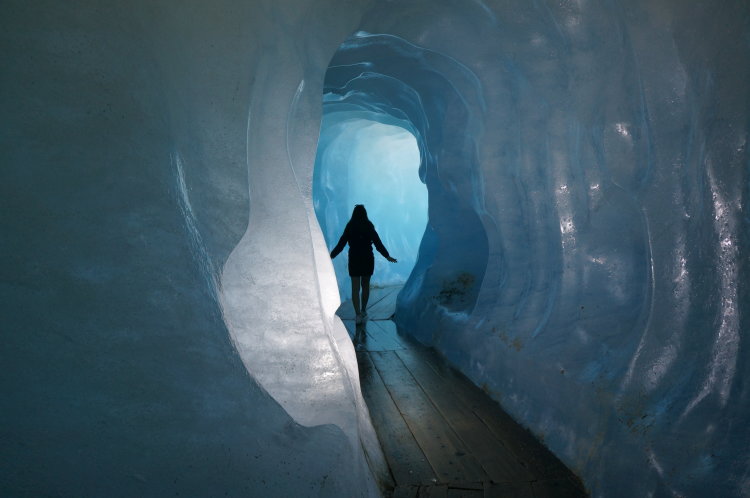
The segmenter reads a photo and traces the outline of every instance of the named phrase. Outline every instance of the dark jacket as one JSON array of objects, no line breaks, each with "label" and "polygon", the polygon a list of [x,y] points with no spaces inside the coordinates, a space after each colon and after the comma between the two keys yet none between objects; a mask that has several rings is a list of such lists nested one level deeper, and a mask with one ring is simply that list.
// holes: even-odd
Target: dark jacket
[{"label": "dark jacket", "polygon": [[349,244],[349,258],[361,258],[372,257],[372,244],[374,244],[377,250],[386,258],[390,258],[389,253],[382,243],[374,227],[371,223],[364,227],[355,227],[350,223],[348,223],[338,243],[330,254],[331,258],[335,258],[344,248],[347,243]]}]

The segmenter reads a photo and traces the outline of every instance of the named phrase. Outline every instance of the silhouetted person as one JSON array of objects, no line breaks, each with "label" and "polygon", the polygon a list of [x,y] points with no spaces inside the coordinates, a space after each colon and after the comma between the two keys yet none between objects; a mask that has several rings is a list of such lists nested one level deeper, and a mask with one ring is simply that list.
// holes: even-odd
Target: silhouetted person
[{"label": "silhouetted person", "polygon": [[[360,324],[366,316],[366,310],[369,297],[369,287],[370,279],[374,271],[374,257],[372,249],[372,243],[376,248],[388,261],[394,263],[398,261],[391,257],[381,241],[373,225],[368,218],[364,205],[356,204],[353,210],[351,218],[345,228],[344,232],[335,248],[329,253],[333,260],[343,249],[348,242],[349,246],[349,254],[348,269],[352,284],[352,301],[356,316],[356,323]],[[362,291],[362,304],[360,312],[360,298],[359,294],[360,286]]]}]

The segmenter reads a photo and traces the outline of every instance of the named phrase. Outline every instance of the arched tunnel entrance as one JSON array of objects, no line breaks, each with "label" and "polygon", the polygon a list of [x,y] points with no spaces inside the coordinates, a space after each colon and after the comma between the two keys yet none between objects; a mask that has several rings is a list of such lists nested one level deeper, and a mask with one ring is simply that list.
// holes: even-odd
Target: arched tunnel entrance
[{"label": "arched tunnel entrance", "polygon": [[[430,346],[439,341],[444,322],[467,320],[474,310],[488,264],[488,242],[484,227],[483,186],[474,144],[481,131],[481,92],[471,72],[456,61],[416,46],[396,36],[358,32],[346,40],[333,57],[325,76],[321,127],[313,176],[313,205],[329,250],[336,245],[356,204],[363,204],[389,252],[400,260],[395,266],[376,254],[368,320],[354,320],[346,253],[333,260],[342,304],[338,311],[355,346],[362,391],[388,465],[391,482],[383,486],[399,496],[448,493],[463,496],[505,496],[506,490],[494,483],[509,482],[519,494],[546,493],[554,486],[566,496],[583,496],[582,485],[560,462],[509,417],[475,385],[449,367]],[[554,468],[564,483],[552,482],[541,467]]]},{"label": "arched tunnel entrance", "polygon": [[[376,258],[375,269],[371,284],[376,287],[403,285],[414,267],[419,246],[427,221],[427,192],[418,175],[420,155],[416,139],[408,130],[408,124],[397,122],[384,115],[364,116],[359,111],[328,112],[322,120],[314,177],[314,189],[315,211],[328,244],[334,245],[343,232],[355,204],[364,204],[385,246],[398,259],[398,263],[390,264],[383,258]],[[345,248],[341,256],[333,261],[342,301],[351,297],[346,259],[349,248]]]},{"label": "arched tunnel entrance", "polygon": [[[395,125],[412,136],[419,154],[416,177],[430,202],[413,267],[398,301],[395,318],[405,331],[433,347],[582,476],[594,496],[750,496],[750,85],[750,4],[747,0],[489,1],[422,0],[317,2],[309,0],[98,2],[2,2],[3,42],[0,220],[3,394],[0,495],[376,496],[382,461],[373,428],[384,411],[367,414],[357,379],[382,379],[364,395],[411,402],[389,411],[408,416],[387,433],[406,456],[409,438],[451,452],[413,471],[427,482],[447,476],[472,489],[403,492],[407,496],[498,495],[475,485],[527,477],[532,490],[508,487],[505,496],[561,496],[557,489],[539,490],[523,468],[493,466],[497,453],[467,453],[459,441],[489,442],[497,433],[462,432],[462,414],[483,417],[482,406],[436,364],[421,369],[399,341],[367,345],[372,377],[358,376],[356,351],[335,311],[339,291],[313,207],[313,168],[324,94],[326,109],[359,113],[363,130]],[[443,416],[453,432],[418,431],[415,422]],[[564,482],[555,466],[538,465],[549,486]],[[507,448],[527,447],[522,437],[508,440]],[[459,476],[449,464],[467,462]],[[400,379],[419,381],[407,389]]]},{"label": "arched tunnel entrance", "polygon": [[[316,213],[329,246],[335,245],[355,203],[365,203],[377,226],[387,229],[386,245],[401,261],[393,269],[383,260],[376,268],[373,283],[406,283],[398,298],[397,321],[409,329],[422,342],[430,344],[435,323],[443,319],[470,314],[474,307],[487,264],[488,244],[482,221],[482,183],[473,142],[481,131],[477,110],[482,108],[481,95],[476,79],[468,69],[448,57],[416,46],[398,37],[385,34],[375,35],[359,31],[345,40],[333,57],[325,76],[323,118],[313,181],[313,195]],[[335,266],[342,298],[350,297],[344,257]],[[399,157],[413,166],[398,165]]]}]

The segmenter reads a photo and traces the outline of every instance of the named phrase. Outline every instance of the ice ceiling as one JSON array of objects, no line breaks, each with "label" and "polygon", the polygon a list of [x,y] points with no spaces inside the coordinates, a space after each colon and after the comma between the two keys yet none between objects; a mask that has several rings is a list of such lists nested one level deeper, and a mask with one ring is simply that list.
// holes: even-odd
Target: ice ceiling
[{"label": "ice ceiling", "polygon": [[352,118],[399,126],[415,138],[430,206],[417,260],[399,300],[396,318],[402,327],[436,349],[487,391],[578,474],[594,496],[738,496],[750,494],[750,362],[748,356],[750,162],[747,145],[750,126],[750,4],[743,0],[506,1],[224,0],[136,0],[125,5],[43,1],[2,3],[0,17],[3,46],[0,217],[3,395],[0,485],[5,495],[219,494],[373,496],[384,478],[384,462],[360,393],[354,352],[342,324],[333,314],[339,302],[334,270],[315,211],[313,170],[324,111],[321,96]]}]

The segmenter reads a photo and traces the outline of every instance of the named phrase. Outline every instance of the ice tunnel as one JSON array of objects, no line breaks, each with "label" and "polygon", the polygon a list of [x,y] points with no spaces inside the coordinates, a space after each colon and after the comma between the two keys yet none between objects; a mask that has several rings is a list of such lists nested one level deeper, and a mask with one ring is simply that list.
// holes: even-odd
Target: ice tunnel
[{"label": "ice tunnel", "polygon": [[[385,188],[399,195],[382,208],[376,204],[375,218],[382,211],[387,230],[386,245],[394,254],[403,254],[406,258],[394,272],[380,259],[373,282],[404,283],[415,265],[415,250],[423,240],[416,274],[421,274],[426,268],[431,275],[429,284],[421,282],[419,287],[445,281],[480,280],[487,259],[486,238],[472,203],[477,195],[478,173],[470,142],[464,143],[465,134],[478,126],[471,116],[465,97],[477,105],[479,96],[476,79],[465,67],[440,54],[420,48],[396,36],[357,32],[343,43],[332,59],[325,76],[324,118],[319,150],[327,150],[326,121],[334,119],[338,123],[365,117],[376,122],[396,124],[414,135],[419,151],[418,171],[404,171],[405,177]],[[317,204],[330,203],[345,190],[340,183],[351,176],[357,178],[363,195],[375,187],[378,176],[366,177],[343,164],[334,176],[339,180],[323,182],[324,166],[318,160],[313,181],[321,195],[315,196],[320,219],[325,209]],[[453,267],[436,265],[432,258],[437,240],[442,237],[460,250],[455,255],[461,262],[458,275]],[[340,207],[334,218],[339,223],[329,223],[323,215],[321,224],[329,244],[335,244],[337,234],[341,233],[350,209],[348,204],[342,211]],[[454,305],[462,309],[471,308],[476,297],[476,285],[472,285]],[[418,185],[410,186],[419,179],[426,185],[431,200],[430,217],[441,221],[426,226],[427,197]],[[417,213],[417,219],[391,227],[397,219],[408,215],[413,211]],[[341,260],[338,275],[345,277],[344,264]],[[458,140],[443,140],[446,134],[455,136]],[[438,152],[443,173],[438,174]],[[381,165],[375,169],[376,173],[386,173]],[[407,292],[416,292],[411,282]],[[378,191],[369,193],[376,200]]]},{"label": "ice tunnel", "polygon": [[354,349],[335,311],[341,300],[327,240],[350,210],[329,204],[344,179],[316,166],[316,153],[336,157],[341,133],[397,127],[419,156],[414,177],[429,196],[418,247],[394,316],[401,329],[435,350],[490,395],[581,477],[592,496],[749,496],[750,488],[749,234],[750,6],[745,0],[507,1],[231,0],[100,3],[5,1],[0,8],[2,39],[0,158],[0,328],[3,332],[0,425],[0,494],[6,496],[91,495],[377,496],[387,468],[361,393]]},{"label": "ice tunnel", "polygon": [[[313,195],[315,211],[328,246],[333,248],[342,234],[355,204],[363,204],[374,222],[383,243],[394,254],[400,256],[397,264],[387,265],[385,259],[376,259],[376,267],[371,286],[403,285],[413,269],[421,239],[425,229],[427,217],[427,192],[418,175],[420,160],[419,148],[414,136],[402,126],[385,124],[347,111],[328,113],[324,111],[313,179]],[[348,282],[347,256],[349,248],[345,248],[341,258],[333,261],[342,300],[351,298],[351,288]]]}]

